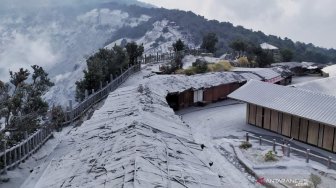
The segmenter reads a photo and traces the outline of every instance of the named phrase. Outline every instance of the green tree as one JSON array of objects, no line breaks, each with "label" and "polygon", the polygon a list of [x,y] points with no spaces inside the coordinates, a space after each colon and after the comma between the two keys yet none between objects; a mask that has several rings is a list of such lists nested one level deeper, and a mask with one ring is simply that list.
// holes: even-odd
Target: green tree
[{"label": "green tree", "polygon": [[143,45],[138,45],[134,42],[130,42],[132,43],[128,43],[125,47],[129,57],[129,62],[132,66],[133,65],[137,63],[136,61],[138,57],[141,57],[144,51],[144,49]]},{"label": "green tree", "polygon": [[185,49],[185,45],[181,39],[178,39],[175,43],[174,42],[172,46],[175,52],[183,51]]},{"label": "green tree", "polygon": [[229,45],[229,47],[235,51],[236,53],[237,51],[238,57],[239,57],[243,56],[244,52],[246,52],[247,51],[249,47],[248,43],[245,42],[241,40],[236,40],[232,42]]},{"label": "green tree", "polygon": [[274,61],[273,54],[270,52],[268,52],[264,50],[259,47],[258,47],[254,49],[254,52],[256,56],[256,63],[257,63],[259,67],[266,67],[273,63]]},{"label": "green tree", "polygon": [[294,54],[293,53],[290,49],[283,49],[280,51],[282,58],[282,60],[285,62],[290,62],[293,58]]},{"label": "green tree", "polygon": [[[0,93],[2,100],[0,107],[1,107],[1,114],[5,117],[6,121],[6,126],[9,126],[18,130],[32,132],[39,126],[39,122],[41,118],[45,117],[48,109],[48,105],[46,101],[44,101],[42,97],[48,90],[53,84],[48,77],[48,75],[43,68],[33,64],[32,68],[34,73],[32,74],[26,69],[21,68],[18,72],[14,72],[10,71],[10,82],[14,88],[10,90],[10,86],[1,84]],[[30,74],[31,78],[29,79]]]},{"label": "green tree", "polygon": [[216,49],[216,45],[218,41],[218,37],[217,37],[216,33],[209,33],[203,37],[203,41],[201,47],[203,49],[207,50],[207,52],[211,53],[215,53]]},{"label": "green tree", "polygon": [[105,83],[106,81],[110,81],[110,75],[112,74],[115,76],[120,75],[122,70],[131,62],[135,62],[138,56],[143,53],[143,45],[139,46],[129,43],[125,46],[128,46],[129,54],[125,49],[121,47],[116,45],[111,49],[101,49],[96,53],[87,58],[86,62],[87,68],[84,72],[84,78],[76,82],[76,101],[82,101],[85,97],[85,90],[92,91],[93,88],[96,92],[100,87],[100,82]]}]

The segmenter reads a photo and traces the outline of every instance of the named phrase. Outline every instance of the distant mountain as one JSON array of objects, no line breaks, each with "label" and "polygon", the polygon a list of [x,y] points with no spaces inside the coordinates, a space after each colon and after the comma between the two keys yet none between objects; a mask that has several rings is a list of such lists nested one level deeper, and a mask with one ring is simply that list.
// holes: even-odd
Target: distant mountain
[{"label": "distant mountain", "polygon": [[311,61],[325,63],[332,61],[336,63],[336,51],[332,49],[317,48],[313,44],[295,43],[289,39],[284,39],[274,36],[268,36],[259,31],[254,32],[239,26],[235,27],[231,23],[208,20],[191,12],[159,8],[133,0],[88,0],[84,1],[78,0],[61,1],[53,0],[28,0],[19,5],[20,0],[4,0],[6,6],[0,6],[0,80],[8,80],[8,70],[14,71],[21,67],[29,68],[30,65],[37,64],[46,68],[56,84],[45,97],[51,105],[55,103],[64,104],[70,99],[74,99],[75,82],[83,76],[83,71],[86,67],[85,58],[100,48],[113,46],[115,44],[124,44],[129,41],[134,41],[145,44],[145,53],[167,52],[175,40],[180,38],[191,48],[199,47],[205,34],[209,32],[216,32],[219,38],[217,56],[230,52],[229,44],[234,40],[241,39],[257,44],[266,42],[278,47],[291,49],[294,53],[294,60],[301,61]]},{"label": "distant mountain", "polygon": [[266,42],[275,46],[281,49],[289,49],[294,52],[294,61],[310,61],[320,63],[336,62],[336,49],[328,49],[315,46],[311,43],[307,44],[300,42],[294,42],[290,39],[286,38],[282,38],[272,35],[266,35],[260,31],[254,31],[246,29],[241,26],[233,26],[233,24],[228,22],[220,22],[216,20],[209,20],[192,12],[188,12],[177,10],[169,10],[162,8],[146,8],[134,6],[129,6],[127,7],[122,7],[123,11],[127,12],[135,17],[144,14],[148,15],[152,18],[147,22],[140,24],[136,27],[132,28],[125,26],[119,30],[112,36],[111,41],[113,41],[122,37],[133,38],[138,38],[142,36],[147,32],[153,28],[152,24],[158,21],[165,19],[175,23],[175,25],[179,27],[179,31],[183,34],[188,36],[196,45],[200,45],[202,41],[202,37],[209,32],[215,32],[219,38],[218,50],[216,55],[221,55],[226,52],[231,51],[229,44],[233,41],[238,39],[253,43],[257,45]]}]

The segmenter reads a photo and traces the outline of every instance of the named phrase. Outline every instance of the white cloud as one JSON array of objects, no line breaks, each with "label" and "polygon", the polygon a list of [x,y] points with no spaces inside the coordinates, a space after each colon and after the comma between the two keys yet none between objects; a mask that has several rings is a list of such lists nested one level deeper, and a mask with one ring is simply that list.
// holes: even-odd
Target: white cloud
[{"label": "white cloud", "polygon": [[47,68],[55,64],[58,60],[58,54],[54,53],[50,43],[47,37],[41,36],[38,38],[31,38],[21,33],[12,32],[12,38],[9,44],[7,44],[5,49],[0,54],[0,80],[5,80],[6,82],[9,78],[9,73],[8,75],[9,70],[16,71],[21,67],[26,68],[30,68],[30,66],[36,64],[43,67]]},{"label": "white cloud", "polygon": [[190,10],[207,18],[212,19],[216,19],[222,21],[229,21],[236,25],[241,25],[249,29],[260,30],[266,33],[290,38],[296,41],[301,41],[329,48],[330,47],[336,48],[336,37],[334,37],[334,30],[336,30],[336,23],[334,20],[336,17],[336,1],[332,0],[253,0],[174,0],[140,0],[144,2],[153,4],[160,7],[164,7],[174,9]]}]

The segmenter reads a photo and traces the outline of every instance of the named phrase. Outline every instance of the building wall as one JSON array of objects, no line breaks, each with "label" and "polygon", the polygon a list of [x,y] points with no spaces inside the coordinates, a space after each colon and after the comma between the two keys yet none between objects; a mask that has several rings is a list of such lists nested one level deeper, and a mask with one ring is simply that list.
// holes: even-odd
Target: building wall
[{"label": "building wall", "polygon": [[335,127],[329,125],[325,125],[321,123],[315,121],[309,120],[285,113],[273,110],[263,107],[251,104],[247,104],[247,109],[246,113],[247,123],[261,128],[269,130],[288,137],[303,142],[331,151],[336,152]]},{"label": "building wall", "polygon": [[[237,89],[241,86],[239,83],[230,83],[228,84],[224,84],[217,86],[210,87],[203,90],[197,90],[189,89],[182,92],[176,93],[169,93],[166,98],[167,101],[170,107],[174,109],[175,111],[178,110],[192,106],[196,103],[199,102],[203,102],[210,103],[225,99],[226,99],[228,95]],[[197,100],[194,99],[197,98]],[[201,92],[203,93],[198,93]]]}]

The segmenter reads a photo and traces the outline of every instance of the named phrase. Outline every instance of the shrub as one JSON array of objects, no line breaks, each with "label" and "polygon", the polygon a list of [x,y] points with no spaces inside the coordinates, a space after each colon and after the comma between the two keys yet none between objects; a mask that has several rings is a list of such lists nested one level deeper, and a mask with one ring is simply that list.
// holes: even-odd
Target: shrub
[{"label": "shrub", "polygon": [[193,68],[189,68],[185,70],[184,73],[189,76],[192,75],[196,74],[194,69]]},{"label": "shrub", "polygon": [[241,143],[239,147],[240,149],[244,149],[247,150],[247,149],[252,147],[252,144],[246,141],[245,141]]},{"label": "shrub", "polygon": [[204,73],[208,71],[208,66],[206,61],[199,59],[197,59],[196,62],[195,62],[191,65],[193,66],[196,73]]},{"label": "shrub", "polygon": [[245,67],[249,66],[250,63],[249,62],[247,58],[248,57],[240,57],[238,60],[239,66],[244,67]]},{"label": "shrub", "polygon": [[318,184],[322,183],[321,182],[321,178],[317,175],[313,174],[310,175],[310,180],[314,186],[316,188]]},{"label": "shrub", "polygon": [[214,72],[220,72],[227,71],[231,70],[232,66],[231,65],[228,61],[221,61],[215,64],[209,64],[208,66],[208,70]]},{"label": "shrub", "polygon": [[275,154],[271,151],[268,151],[265,155],[264,157],[265,161],[277,161]]}]

